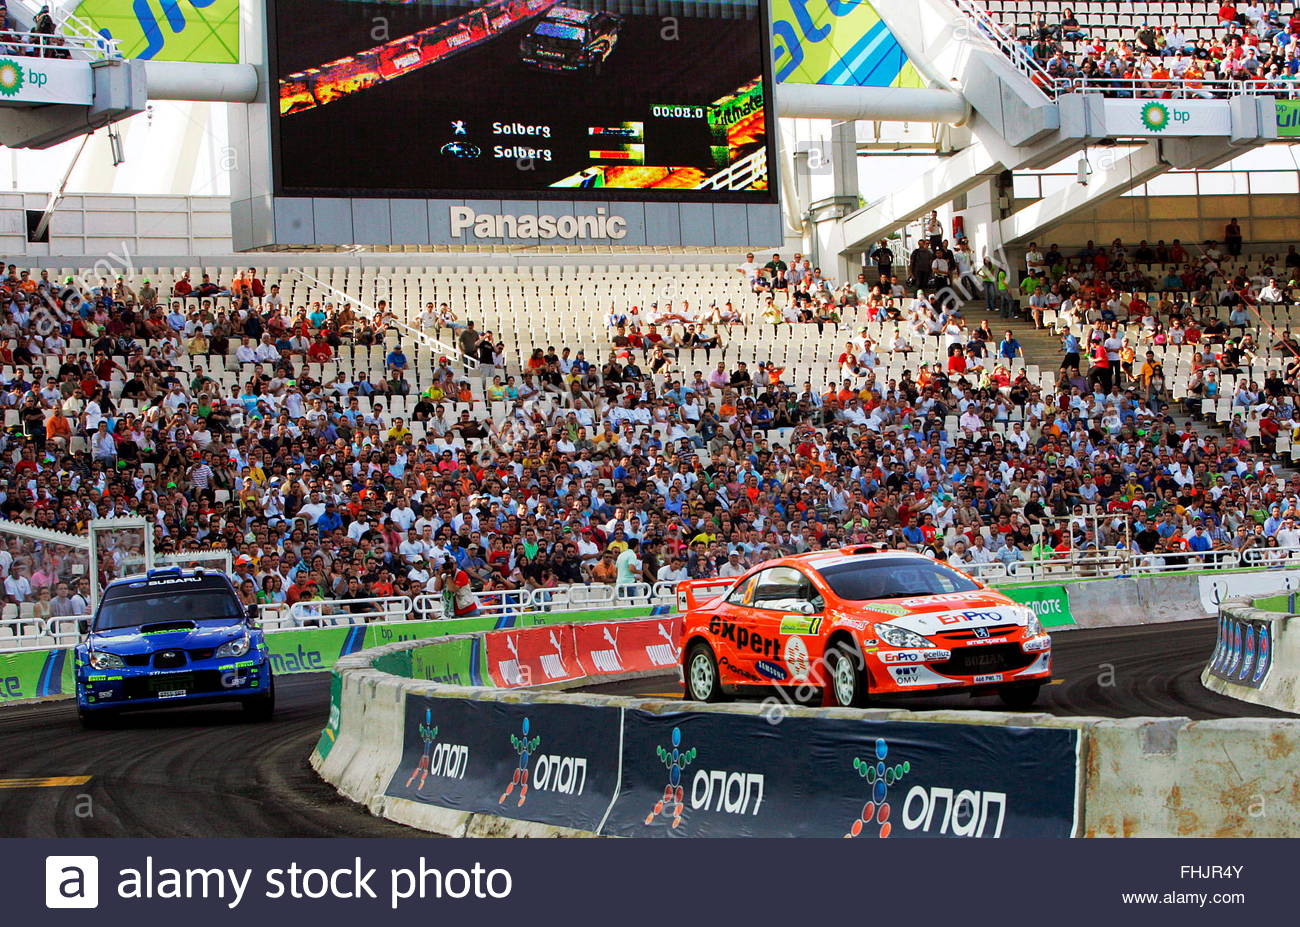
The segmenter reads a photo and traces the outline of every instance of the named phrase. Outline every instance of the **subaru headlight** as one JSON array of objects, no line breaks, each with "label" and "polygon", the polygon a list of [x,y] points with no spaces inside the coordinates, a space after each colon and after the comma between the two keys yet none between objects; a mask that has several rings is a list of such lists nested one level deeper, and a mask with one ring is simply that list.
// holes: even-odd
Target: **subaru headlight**
[{"label": "subaru headlight", "polygon": [[219,646],[215,653],[215,657],[239,657],[244,655],[250,650],[250,639],[246,636],[242,636],[226,642]]},{"label": "subaru headlight", "polygon": [[95,650],[91,650],[88,655],[89,662],[92,668],[99,670],[121,669],[125,667],[125,663],[122,657],[116,654]]},{"label": "subaru headlight", "polygon": [[917,633],[904,628],[888,624],[877,624],[876,629],[877,636],[890,646],[906,648],[921,648],[934,646],[931,641]]}]

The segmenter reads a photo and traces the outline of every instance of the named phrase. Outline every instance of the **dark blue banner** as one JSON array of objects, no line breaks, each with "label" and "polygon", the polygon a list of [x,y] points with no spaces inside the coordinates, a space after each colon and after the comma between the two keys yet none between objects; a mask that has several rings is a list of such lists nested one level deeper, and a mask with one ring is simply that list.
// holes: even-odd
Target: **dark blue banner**
[{"label": "dark blue banner", "polygon": [[388,796],[425,802],[462,812],[484,813],[589,831],[597,830],[613,797],[618,777],[619,710],[566,704],[513,704],[493,701],[407,695],[403,760],[385,791]]},{"label": "dark blue banner", "polygon": [[785,717],[774,723],[762,716],[692,712],[659,715],[628,710],[624,722],[623,772],[620,792],[603,833],[626,836],[748,836],[855,837],[923,836],[1006,837],[1068,837],[1075,832],[1078,735],[1074,730],[915,722],[891,722]]},{"label": "dark blue banner", "polygon": [[1219,620],[1217,644],[1209,666],[1211,674],[1227,682],[1258,689],[1266,680],[1271,664],[1272,641],[1270,620],[1254,621],[1221,613]]}]

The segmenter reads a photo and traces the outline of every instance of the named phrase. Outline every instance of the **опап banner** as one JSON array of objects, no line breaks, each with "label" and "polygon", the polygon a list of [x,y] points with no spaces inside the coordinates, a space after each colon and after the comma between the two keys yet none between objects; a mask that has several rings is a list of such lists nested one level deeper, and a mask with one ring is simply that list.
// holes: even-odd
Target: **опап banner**
[{"label": "\u043e\u043f\u0430\u043f banner", "polygon": [[617,784],[620,712],[616,709],[564,704],[514,704],[492,701],[407,695],[403,757],[387,788],[387,796],[433,804],[458,811],[494,815],[591,831],[597,830],[610,804]]},{"label": "\u043e\u043f\u0430\u043f banner", "polygon": [[625,714],[622,786],[603,833],[622,836],[993,837],[1069,837],[1076,831],[1078,733],[1074,730],[933,723],[909,723],[786,717],[773,724],[764,716],[688,712],[659,715],[629,709]]}]

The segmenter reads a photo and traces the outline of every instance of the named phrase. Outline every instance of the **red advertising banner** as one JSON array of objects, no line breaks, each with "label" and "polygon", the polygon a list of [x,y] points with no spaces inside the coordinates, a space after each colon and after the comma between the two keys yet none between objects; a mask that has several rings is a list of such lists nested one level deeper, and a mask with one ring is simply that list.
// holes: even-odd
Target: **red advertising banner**
[{"label": "red advertising banner", "polygon": [[585,675],[600,675],[658,669],[671,670],[680,665],[679,641],[681,629],[681,616],[667,616],[656,619],[573,625],[577,657]]},{"label": "red advertising banner", "polygon": [[572,626],[559,625],[490,632],[484,636],[489,674],[497,687],[508,688],[540,685],[574,679],[585,675],[575,653]]},{"label": "red advertising banner", "polygon": [[505,688],[543,685],[577,678],[657,669],[671,671],[680,665],[679,641],[681,630],[680,615],[658,618],[552,626],[496,631],[484,635],[488,671],[496,687]]}]

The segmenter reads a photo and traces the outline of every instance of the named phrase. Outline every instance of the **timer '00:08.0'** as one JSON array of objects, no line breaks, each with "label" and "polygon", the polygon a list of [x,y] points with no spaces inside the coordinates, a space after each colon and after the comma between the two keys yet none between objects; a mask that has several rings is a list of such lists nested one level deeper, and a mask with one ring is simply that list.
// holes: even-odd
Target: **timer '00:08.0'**
[{"label": "timer '00:08.0'", "polygon": [[653,105],[652,110],[652,116],[656,118],[682,118],[701,119],[705,117],[705,108],[700,106]]}]

